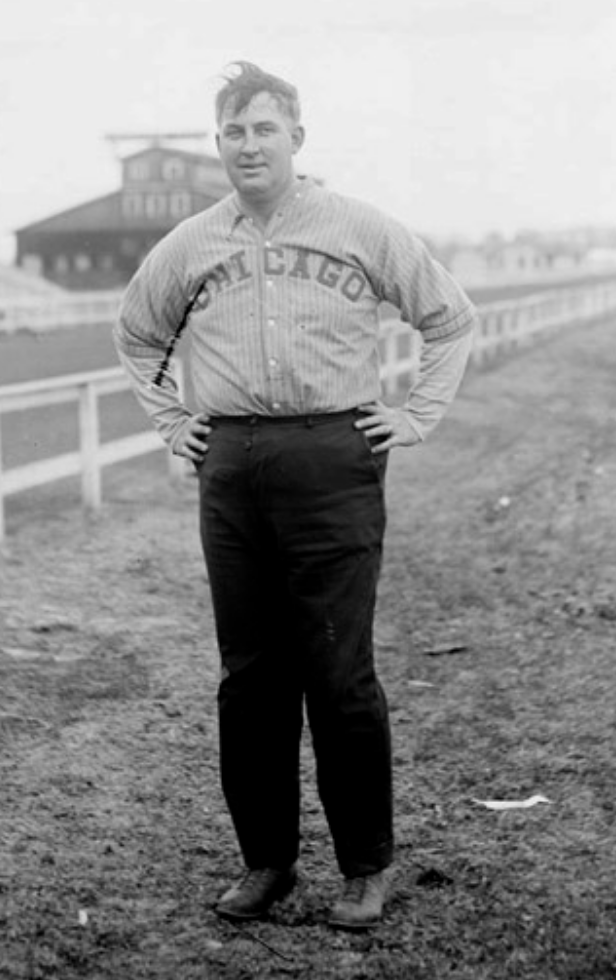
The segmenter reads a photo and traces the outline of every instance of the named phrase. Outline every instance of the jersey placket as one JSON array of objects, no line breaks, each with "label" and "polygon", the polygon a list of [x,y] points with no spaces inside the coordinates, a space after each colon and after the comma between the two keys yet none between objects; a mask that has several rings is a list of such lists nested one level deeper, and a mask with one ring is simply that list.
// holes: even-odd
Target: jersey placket
[{"label": "jersey placket", "polygon": [[277,268],[275,260],[275,244],[271,226],[265,234],[253,225],[254,232],[257,237],[258,261],[258,280],[259,286],[257,316],[260,331],[264,376],[266,380],[269,397],[268,408],[274,413],[284,412],[284,399],[285,377],[283,366],[283,337],[281,333],[281,313],[279,303],[279,288],[277,282],[283,271],[282,267]]},{"label": "jersey placket", "polygon": [[289,341],[284,329],[281,292],[277,281],[285,276],[284,255],[277,252],[276,235],[280,230],[287,212],[302,195],[297,189],[292,197],[286,201],[272,218],[265,231],[261,231],[252,219],[248,217],[248,225],[256,238],[258,259],[257,266],[258,299],[255,317],[258,321],[261,343],[263,373],[269,397],[268,409],[275,414],[283,414],[290,409],[288,404],[291,379],[285,365],[289,363],[286,347]]},{"label": "jersey placket", "polygon": [[267,376],[272,395],[271,408],[275,411],[281,411],[284,386],[284,374],[282,364],[282,345],[280,308],[278,303],[280,290],[277,277],[281,275],[280,271],[276,271],[272,261],[272,252],[268,251],[274,247],[272,237],[268,236],[263,245],[263,266],[265,278],[265,305],[264,309],[265,329],[264,349],[267,360]]}]

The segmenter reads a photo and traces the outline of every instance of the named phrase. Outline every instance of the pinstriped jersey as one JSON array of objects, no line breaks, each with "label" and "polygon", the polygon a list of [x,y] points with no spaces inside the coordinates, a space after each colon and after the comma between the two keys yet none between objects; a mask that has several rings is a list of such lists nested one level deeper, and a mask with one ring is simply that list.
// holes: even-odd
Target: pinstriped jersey
[{"label": "pinstriped jersey", "polygon": [[186,324],[190,334],[190,364],[198,410],[210,415],[287,415],[339,411],[379,398],[378,307],[384,300],[396,306],[410,326],[420,331],[426,343],[453,340],[470,331],[475,313],[466,295],[415,235],[374,208],[323,188],[309,179],[297,180],[264,232],[242,213],[235,193],[178,226],[152,250],[126,290],[115,335],[118,350],[136,385],[138,394],[163,435],[172,445],[189,412],[178,401],[173,382],[165,369],[178,332]]}]

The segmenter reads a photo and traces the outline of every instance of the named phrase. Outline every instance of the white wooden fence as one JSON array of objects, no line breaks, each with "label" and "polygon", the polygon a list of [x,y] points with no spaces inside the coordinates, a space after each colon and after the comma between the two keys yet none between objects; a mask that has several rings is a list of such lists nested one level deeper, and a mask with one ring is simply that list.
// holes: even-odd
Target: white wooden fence
[{"label": "white wooden fence", "polygon": [[[121,367],[28,382],[0,387],[0,542],[5,536],[4,500],[11,495],[64,477],[81,476],[82,500],[86,508],[97,509],[101,502],[101,473],[105,466],[165,448],[158,434],[150,430],[104,443],[100,442],[99,397],[128,389],[128,381]],[[616,312],[616,281],[604,281],[479,306],[479,324],[470,361],[479,366],[524,344],[529,343],[540,333],[574,324],[581,326],[586,322]],[[76,402],[79,408],[79,450],[6,470],[2,470],[2,422],[4,417],[20,410],[45,407],[65,402]],[[418,370],[421,340],[418,333],[399,321],[390,320],[383,323],[381,343],[383,388],[386,396],[394,395],[402,383],[410,386]],[[169,456],[170,471],[175,475],[185,472],[185,461],[181,458]],[[181,386],[183,382],[180,364],[177,377]]]},{"label": "white wooden fence", "polygon": [[[616,279],[579,286],[572,286],[478,306],[478,323],[470,360],[472,365],[480,367],[525,345],[532,343],[538,335],[573,324],[580,325],[616,312]],[[388,320],[384,325],[382,349],[383,385],[386,394],[395,394],[403,377],[412,381],[419,364],[421,337],[417,331],[410,331],[407,325],[396,320]]]},{"label": "white wooden fence", "polygon": [[[9,496],[65,477],[80,476],[82,501],[87,508],[95,510],[101,505],[102,471],[103,467],[165,448],[160,436],[151,429],[111,441],[100,443],[99,400],[102,396],[124,391],[129,387],[127,377],[121,368],[106,369],[15,384],[0,387],[0,543],[5,537],[4,499]],[[79,446],[77,450],[5,470],[2,466],[2,421],[12,413],[25,409],[44,408],[66,402],[74,402],[78,405],[79,419]],[[172,475],[179,475],[184,469],[183,459],[169,455],[169,468]],[[182,388],[182,378],[178,370],[178,381]]]},{"label": "white wooden fence", "polygon": [[13,333],[24,330],[38,332],[78,326],[105,325],[113,322],[117,315],[123,290],[102,290],[76,293],[61,292],[51,297],[32,296],[28,298],[11,299],[0,304],[0,332]]},{"label": "white wooden fence", "polygon": [[604,318],[616,312],[616,279],[564,288],[484,305],[479,307],[479,323],[470,360],[475,366],[481,366],[497,357],[507,354],[522,346],[533,342],[538,335],[571,325],[582,326],[592,320]]}]

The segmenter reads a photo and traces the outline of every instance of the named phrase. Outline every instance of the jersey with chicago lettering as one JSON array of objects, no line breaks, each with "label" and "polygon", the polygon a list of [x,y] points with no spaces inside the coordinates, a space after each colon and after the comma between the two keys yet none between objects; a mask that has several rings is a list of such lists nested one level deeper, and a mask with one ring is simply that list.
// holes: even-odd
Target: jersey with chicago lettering
[{"label": "jersey with chicago lettering", "polygon": [[180,224],[152,250],[126,290],[115,334],[117,349],[136,386],[137,393],[165,439],[174,446],[190,411],[179,402],[169,363],[178,338],[185,328],[190,336],[190,366],[198,411],[211,415],[287,415],[338,411],[376,400],[380,393],[378,336],[380,303],[390,302],[429,345],[452,341],[470,332],[474,319],[474,308],[458,285],[410,230],[372,207],[325,189],[309,179],[298,180],[264,233],[242,212],[236,194]]}]

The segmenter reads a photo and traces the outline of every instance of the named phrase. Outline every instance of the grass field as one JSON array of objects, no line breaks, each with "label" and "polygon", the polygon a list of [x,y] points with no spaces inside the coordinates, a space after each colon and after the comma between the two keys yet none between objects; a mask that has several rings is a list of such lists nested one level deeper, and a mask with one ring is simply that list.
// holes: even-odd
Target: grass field
[{"label": "grass field", "polygon": [[[215,704],[218,666],[210,604],[197,540],[195,482],[170,485],[154,458],[109,477],[103,512],[87,521],[70,494],[50,493],[12,510],[8,547],[0,561],[0,975],[3,980],[281,980],[446,980],[613,980],[616,976],[616,663],[616,442],[614,438],[616,347],[613,321],[569,329],[487,372],[470,372],[452,412],[425,447],[392,456],[388,485],[389,523],[377,621],[377,656],[393,722],[398,858],[385,922],[371,933],[351,937],[330,932],[325,919],[338,885],[331,844],[317,799],[309,740],[303,745],[304,833],[301,886],[262,923],[238,929],[218,920],[211,909],[219,893],[238,872],[240,862],[218,784]],[[493,812],[476,801],[522,799],[538,793],[550,800],[529,809]]]}]

